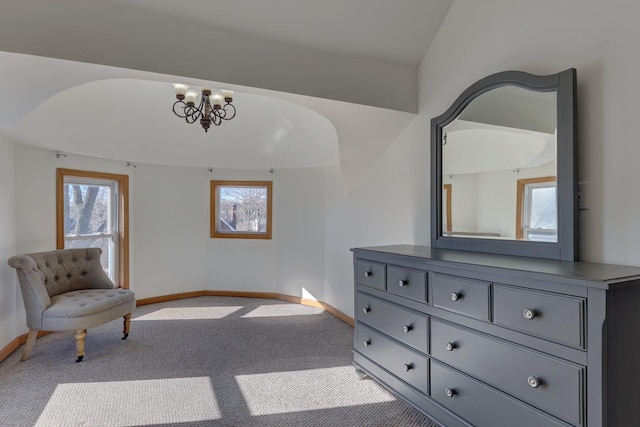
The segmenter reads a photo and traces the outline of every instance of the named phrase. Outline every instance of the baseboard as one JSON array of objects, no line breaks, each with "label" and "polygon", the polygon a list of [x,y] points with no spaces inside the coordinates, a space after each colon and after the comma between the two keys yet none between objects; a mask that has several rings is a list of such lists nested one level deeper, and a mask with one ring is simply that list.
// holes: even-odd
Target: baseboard
[{"label": "baseboard", "polygon": [[[2,349],[0,351],[0,362],[7,358],[11,354],[21,345],[25,344],[27,339],[28,334],[23,334],[18,336]],[[39,331],[37,335],[38,338],[47,335],[52,332],[46,331]]]},{"label": "baseboard", "polygon": [[210,290],[205,292],[209,296],[218,296],[237,297],[256,298],[275,299],[279,299],[277,293],[258,292],[234,291],[224,291],[216,290],[212,291]]},{"label": "baseboard", "polygon": [[184,293],[172,294],[162,296],[140,299],[136,300],[136,306],[141,306],[151,304],[176,300],[205,296],[207,295],[207,291],[196,291],[192,292],[188,292]]},{"label": "baseboard", "polygon": [[[314,300],[277,293],[255,292],[225,291],[208,291],[197,291],[173,294],[155,297],[140,299],[136,301],[136,306],[141,306],[150,304],[204,296],[214,296],[237,297],[255,298],[276,299],[313,307],[322,308],[340,320],[353,327],[354,325],[354,319],[331,306],[323,302]],[[6,346],[0,350],[0,362],[5,359],[17,349],[21,345],[26,343],[27,333],[17,337]],[[52,332],[46,331],[38,331],[38,338]]]},{"label": "baseboard", "polygon": [[286,295],[284,294],[277,294],[276,299],[287,301],[313,307],[321,308],[325,310],[340,320],[344,322],[353,327],[354,325],[354,319],[331,306],[321,301],[314,300]]},{"label": "baseboard", "polygon": [[21,345],[20,341],[20,337],[17,337],[1,350],[0,351],[0,361],[4,360],[5,359],[11,354]]},{"label": "baseboard", "polygon": [[206,291],[197,291],[184,293],[172,294],[158,297],[146,298],[137,300],[137,306],[190,298],[204,296],[214,296],[237,297],[255,298],[276,299],[313,307],[322,308],[342,321],[353,327],[354,323],[354,319],[331,306],[325,303],[320,301],[287,295],[278,293],[258,292],[236,291],[210,290]]}]

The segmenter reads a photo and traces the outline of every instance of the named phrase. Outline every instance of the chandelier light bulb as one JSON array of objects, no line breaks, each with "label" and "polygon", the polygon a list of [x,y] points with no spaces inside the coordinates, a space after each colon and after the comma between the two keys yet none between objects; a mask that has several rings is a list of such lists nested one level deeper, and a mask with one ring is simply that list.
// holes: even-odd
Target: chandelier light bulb
[{"label": "chandelier light bulb", "polygon": [[215,106],[222,106],[224,100],[222,95],[219,93],[214,93],[210,98],[211,104]]},{"label": "chandelier light bulb", "polygon": [[176,95],[180,95],[184,96],[189,88],[189,86],[185,84],[178,83],[174,83],[173,85],[175,90]]},{"label": "chandelier light bulb", "polygon": [[196,100],[198,96],[198,92],[194,90],[188,90],[186,93],[185,98],[185,102],[188,103],[195,103]]},{"label": "chandelier light bulb", "polygon": [[232,101],[234,92],[230,90],[222,90],[221,93],[226,102],[230,102]]}]

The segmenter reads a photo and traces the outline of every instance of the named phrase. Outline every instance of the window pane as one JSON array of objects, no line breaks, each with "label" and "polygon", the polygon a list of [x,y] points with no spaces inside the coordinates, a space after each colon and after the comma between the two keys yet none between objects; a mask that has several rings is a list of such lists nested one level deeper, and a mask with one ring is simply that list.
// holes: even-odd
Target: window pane
[{"label": "window pane", "polygon": [[557,219],[556,212],[556,189],[554,185],[553,187],[531,187],[531,201],[529,223],[529,228],[556,229],[556,223]]},{"label": "window pane", "polygon": [[218,232],[235,232],[266,233],[267,229],[267,188],[263,187],[235,187],[219,186],[219,217]]},{"label": "window pane", "polygon": [[114,263],[117,258],[116,255],[117,251],[116,244],[117,240],[116,238],[107,236],[108,237],[92,238],[84,238],[69,240],[65,240],[65,249],[70,249],[96,247],[101,248],[103,252],[100,258],[103,269],[114,283],[117,283],[117,279],[115,276],[115,267]]},{"label": "window pane", "polygon": [[538,241],[547,242],[557,242],[557,234],[556,230],[549,230],[547,231],[539,229],[525,231],[526,235],[526,240]]},{"label": "window pane", "polygon": [[112,187],[101,185],[76,184],[64,183],[64,228],[65,236],[113,232],[113,226],[110,220],[110,215],[112,211],[111,201],[112,199]]},{"label": "window pane", "polygon": [[210,181],[211,211],[210,221],[211,225],[211,238],[219,238],[261,239],[270,240],[272,235],[272,181]]}]

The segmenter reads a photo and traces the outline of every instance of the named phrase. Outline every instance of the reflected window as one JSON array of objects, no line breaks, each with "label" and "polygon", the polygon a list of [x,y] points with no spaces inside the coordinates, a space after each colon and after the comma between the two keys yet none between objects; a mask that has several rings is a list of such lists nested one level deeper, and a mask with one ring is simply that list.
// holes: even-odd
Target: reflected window
[{"label": "reflected window", "polygon": [[451,209],[452,205],[452,184],[443,184],[443,210],[444,208],[443,217],[443,231],[451,235],[452,229],[452,213]]},{"label": "reflected window", "polygon": [[519,206],[517,222],[518,226],[517,237],[519,239],[534,241],[553,242],[557,242],[557,189],[555,177],[541,177],[543,178],[522,179],[518,181],[518,191],[517,198]]}]

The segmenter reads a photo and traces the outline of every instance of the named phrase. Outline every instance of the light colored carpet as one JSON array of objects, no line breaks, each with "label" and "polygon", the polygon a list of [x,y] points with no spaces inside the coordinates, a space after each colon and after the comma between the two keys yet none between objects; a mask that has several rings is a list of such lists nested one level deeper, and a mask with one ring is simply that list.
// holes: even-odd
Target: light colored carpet
[{"label": "light colored carpet", "polygon": [[353,329],[323,310],[275,300],[225,297],[201,297],[138,307],[134,313],[129,340],[121,341],[122,322],[118,320],[87,331],[85,360],[76,365],[73,333],[54,333],[39,339],[29,361],[19,362],[22,346],[0,364],[0,426],[91,426],[238,426],[391,426],[436,427],[435,423],[371,380],[359,380],[351,363],[352,357]]}]

